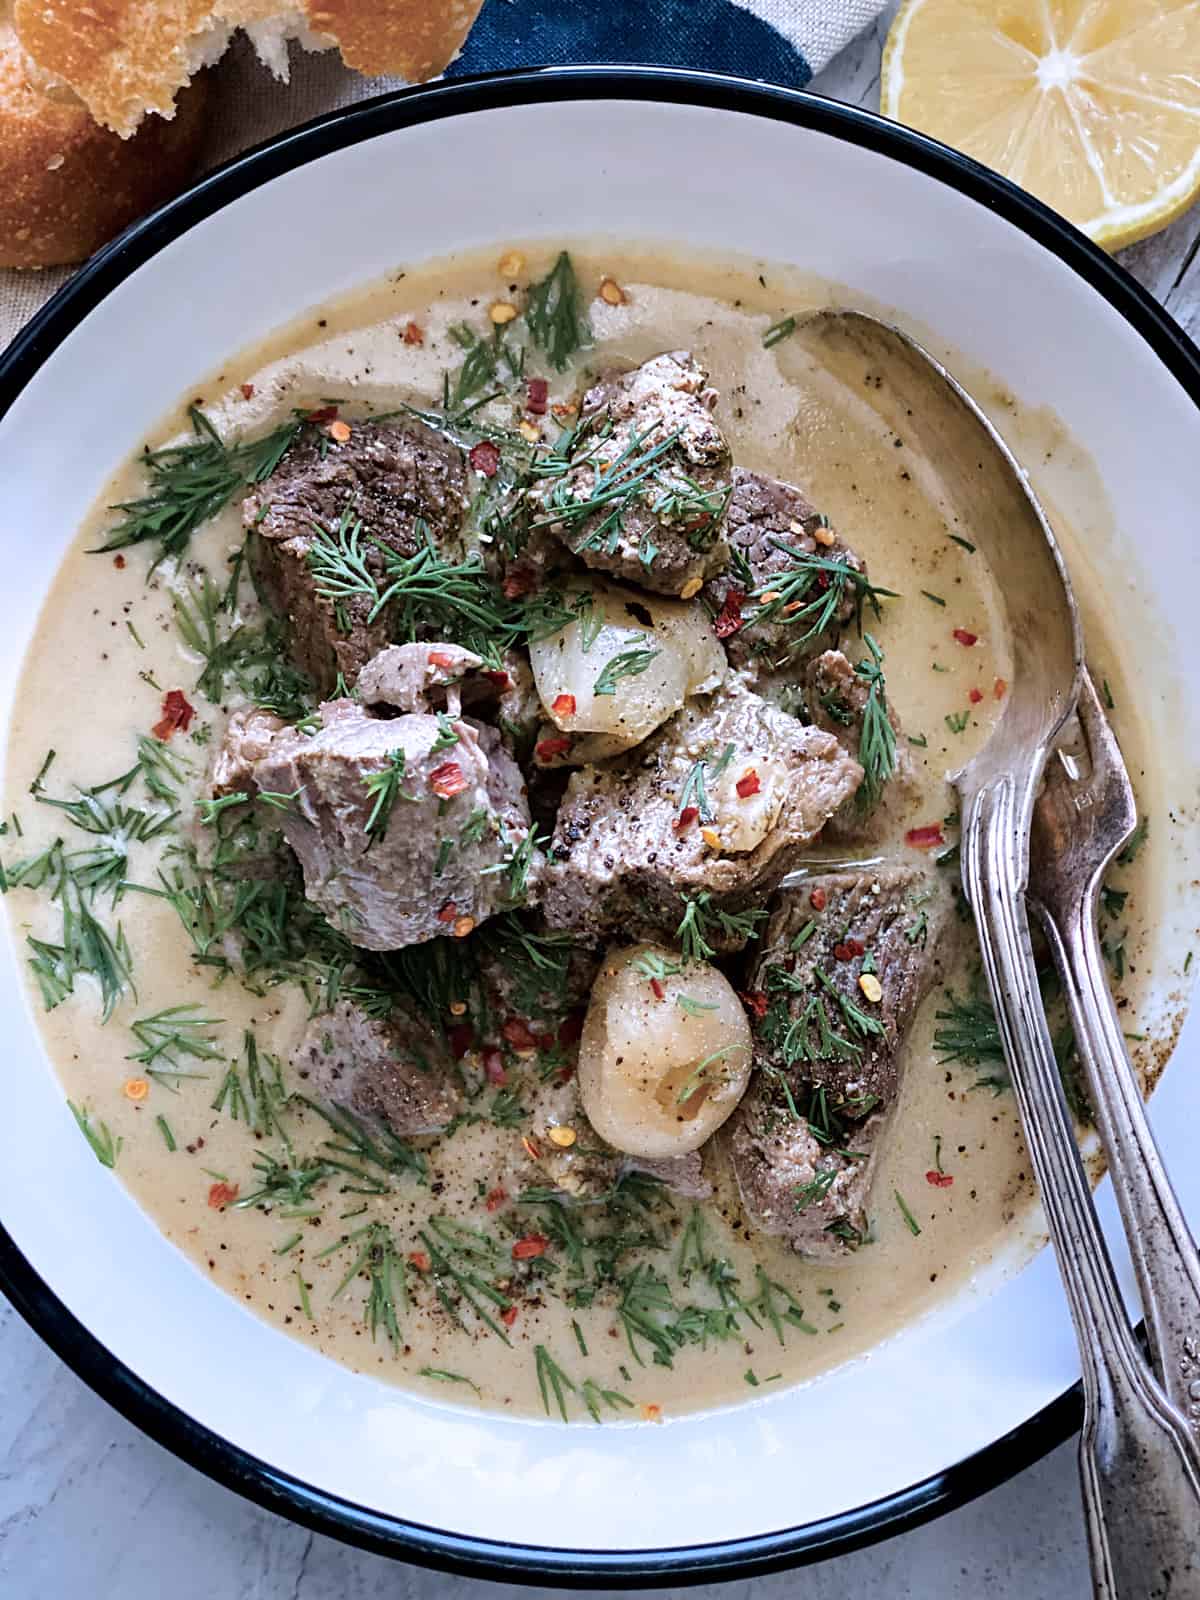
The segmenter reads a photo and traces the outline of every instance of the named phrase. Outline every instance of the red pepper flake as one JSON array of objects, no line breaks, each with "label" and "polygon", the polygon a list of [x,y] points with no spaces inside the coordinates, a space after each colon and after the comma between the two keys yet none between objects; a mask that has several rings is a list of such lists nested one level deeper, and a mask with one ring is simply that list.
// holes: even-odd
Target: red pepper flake
[{"label": "red pepper flake", "polygon": [[406,345],[423,346],[424,336],[422,328],[414,321],[409,320],[404,328],[403,341]]},{"label": "red pepper flake", "polygon": [[737,632],[743,625],[741,608],[745,595],[743,591],[731,586],[728,590],[722,607],[714,622],[714,630],[717,637],[723,639]]},{"label": "red pepper flake", "polygon": [[444,651],[430,650],[428,658],[429,662],[436,667],[447,670],[455,667],[455,658],[449,653]]},{"label": "red pepper flake", "polygon": [[495,1212],[507,1202],[508,1196],[503,1186],[497,1186],[487,1193],[485,1204],[488,1212]]},{"label": "red pepper flake", "polygon": [[925,1175],[927,1183],[937,1188],[947,1188],[953,1185],[954,1180],[953,1175],[931,1169]]},{"label": "red pepper flake", "polygon": [[661,1002],[665,999],[666,992],[661,980],[656,977],[650,980],[650,987],[657,1000]]},{"label": "red pepper flake", "polygon": [[759,793],[761,789],[761,783],[755,768],[749,768],[735,784],[737,795],[744,799]]},{"label": "red pepper flake", "polygon": [[514,1305],[510,1305],[507,1309],[499,1313],[499,1319],[505,1327],[511,1328],[517,1319],[518,1315],[518,1307]]},{"label": "red pepper flake", "polygon": [[507,671],[500,669],[485,670],[483,675],[492,683],[502,691],[506,691],[511,685],[511,678]]},{"label": "red pepper flake", "polygon": [[473,1025],[469,1023],[462,1023],[451,1026],[447,1031],[447,1042],[455,1059],[461,1059],[471,1048],[474,1042],[475,1034]]},{"label": "red pepper flake", "polygon": [[1006,680],[998,676],[995,680],[993,688],[994,698],[998,701],[1002,700],[1006,695],[1008,687]]},{"label": "red pepper flake", "polygon": [[436,918],[440,923],[451,924],[456,920],[457,914],[457,909],[454,902],[448,902],[436,913]]},{"label": "red pepper flake", "polygon": [[509,1080],[500,1049],[493,1048],[485,1052],[483,1058],[484,1075],[489,1083],[499,1086],[505,1085]]},{"label": "red pepper flake", "polygon": [[124,569],[126,566],[126,559],[123,555],[118,553],[114,558],[113,563],[114,567],[118,569]]},{"label": "red pepper flake", "polygon": [[551,737],[538,742],[535,747],[535,755],[538,761],[548,762],[565,755],[571,750],[572,740],[568,737]]},{"label": "red pepper flake", "polygon": [[756,1020],[762,1020],[766,1015],[768,1008],[768,999],[766,993],[762,991],[750,991],[739,994],[744,1006]]},{"label": "red pepper flake", "polygon": [[413,1251],[408,1253],[407,1260],[417,1271],[424,1273],[431,1271],[431,1259],[428,1253],[423,1251]]},{"label": "red pepper flake", "polygon": [[851,957],[860,957],[865,954],[866,948],[864,942],[856,938],[848,938],[844,941],[845,946]]},{"label": "red pepper flake", "polygon": [[905,835],[906,844],[914,848],[926,848],[939,847],[945,844],[945,840],[940,822],[908,830]]},{"label": "red pepper flake", "polygon": [[503,1036],[516,1050],[531,1050],[536,1048],[536,1040],[527,1023],[519,1018],[509,1018],[502,1026],[501,1031]]},{"label": "red pepper flake", "polygon": [[496,444],[489,440],[482,440],[473,446],[469,452],[469,460],[472,468],[488,478],[495,476],[500,463],[500,452]]},{"label": "red pepper flake", "polygon": [[569,693],[562,693],[555,697],[551,709],[556,716],[573,716],[576,711],[576,697]]},{"label": "red pepper flake", "polygon": [[[826,571],[818,571],[816,582],[816,586],[819,590],[826,591],[830,588],[832,580],[830,574]],[[786,609],[794,609],[798,602],[793,602],[791,607]]]},{"label": "red pepper flake", "polygon": [[457,762],[447,761],[431,771],[428,780],[429,786],[435,794],[444,799],[448,799],[464,791],[468,786],[468,782]]},{"label": "red pepper flake", "polygon": [[672,826],[674,831],[678,834],[684,831],[698,820],[700,810],[694,805],[690,805],[683,808]]},{"label": "red pepper flake", "polygon": [[585,1011],[581,1008],[577,1008],[568,1014],[561,1024],[558,1030],[558,1043],[564,1047],[576,1042],[581,1038],[585,1015]]},{"label": "red pepper flake", "polygon": [[960,627],[956,627],[953,631],[952,635],[956,642],[965,647],[973,647],[978,641],[978,635]]},{"label": "red pepper flake", "polygon": [[827,902],[827,892],[823,888],[817,887],[811,891],[809,898],[810,900],[810,906],[817,911],[822,911],[826,908]]},{"label": "red pepper flake", "polygon": [[240,392],[245,400],[249,400],[255,395],[255,386],[251,383],[243,383],[240,387]]},{"label": "red pepper flake", "polygon": [[537,586],[536,576],[528,571],[515,570],[505,577],[502,584],[502,592],[505,598],[511,600],[523,597],[533,592]]},{"label": "red pepper flake", "polygon": [[851,952],[847,944],[843,942],[838,944],[833,947],[832,954],[836,960],[843,962],[851,959]]},{"label": "red pepper flake", "polygon": [[532,378],[527,381],[527,401],[526,408],[531,415],[540,416],[546,414],[548,402],[548,383],[546,379],[540,378]]},{"label": "red pepper flake", "polygon": [[528,1135],[522,1135],[521,1139],[521,1143],[527,1154],[533,1160],[540,1160],[541,1154],[540,1148],[535,1140]]},{"label": "red pepper flake", "polygon": [[306,414],[303,420],[313,424],[326,424],[337,419],[339,412],[338,405],[329,405],[312,410]]},{"label": "red pepper flake", "polygon": [[971,704],[977,704],[981,703],[984,697],[982,691],[976,687],[972,687],[968,692],[968,698]]},{"label": "red pepper flake", "polygon": [[163,742],[168,741],[176,730],[187,731],[195,714],[194,709],[187,700],[182,691],[173,688],[164,695],[162,703],[162,716],[159,722],[154,725],[151,731],[154,737]]},{"label": "red pepper flake", "polygon": [[212,1184],[208,1192],[207,1202],[209,1207],[216,1209],[223,1209],[237,1199],[239,1192],[238,1184],[231,1185],[223,1181],[219,1181]]},{"label": "red pepper flake", "polygon": [[525,1260],[538,1258],[545,1254],[549,1246],[549,1242],[545,1235],[534,1233],[518,1239],[512,1246],[512,1256],[514,1260]]}]

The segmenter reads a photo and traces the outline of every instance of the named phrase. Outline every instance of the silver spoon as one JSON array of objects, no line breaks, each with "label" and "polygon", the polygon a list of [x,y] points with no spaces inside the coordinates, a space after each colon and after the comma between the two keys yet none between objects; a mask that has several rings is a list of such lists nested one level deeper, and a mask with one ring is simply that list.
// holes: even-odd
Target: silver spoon
[{"label": "silver spoon", "polygon": [[1084,674],[1077,714],[1069,720],[1048,763],[1045,785],[1035,806],[1031,842],[1031,901],[1042,922],[1064,987],[1102,1141],[1111,1158],[1111,1174],[1139,1284],[1152,1363],[1166,1394],[1189,1423],[1200,1448],[1200,1259],[1159,1154],[1107,984],[1097,925],[1099,896],[1106,873],[1137,827],[1136,801],[1121,752],[1089,675]]},{"label": "silver spoon", "polygon": [[[1052,744],[1078,699],[1082,667],[1082,634],[1068,577],[1050,527],[1020,468],[982,411],[937,361],[897,329],[859,312],[830,310],[802,319],[796,336],[861,404],[865,400],[901,442],[933,464],[948,526],[961,528],[987,559],[1005,602],[1014,655],[1013,679],[999,724],[985,747],[952,778],[960,797],[962,871],[1028,1146],[1078,1337],[1085,1395],[1080,1467],[1095,1594],[1101,1600],[1147,1600],[1200,1593],[1200,1478],[1187,1425],[1144,1364],[1125,1313],[1074,1136],[1037,981],[1025,906],[1032,810]],[[1111,1161],[1137,1160],[1136,1152],[1113,1151]]]}]

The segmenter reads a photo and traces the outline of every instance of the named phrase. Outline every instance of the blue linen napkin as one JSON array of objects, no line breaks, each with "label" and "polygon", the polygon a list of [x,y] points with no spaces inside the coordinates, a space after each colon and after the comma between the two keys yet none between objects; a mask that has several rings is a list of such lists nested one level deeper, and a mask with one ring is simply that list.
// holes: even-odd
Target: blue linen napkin
[{"label": "blue linen napkin", "polygon": [[446,74],[451,77],[521,66],[618,62],[705,68],[800,87],[884,8],[885,0],[486,0],[464,50]]}]

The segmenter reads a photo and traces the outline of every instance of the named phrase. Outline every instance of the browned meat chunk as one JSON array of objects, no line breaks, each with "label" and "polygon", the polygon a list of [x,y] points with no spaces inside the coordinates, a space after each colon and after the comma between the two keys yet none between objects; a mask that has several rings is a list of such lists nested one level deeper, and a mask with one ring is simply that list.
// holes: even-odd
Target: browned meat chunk
[{"label": "browned meat chunk", "polygon": [[955,921],[950,890],[935,877],[912,867],[884,867],[812,877],[778,895],[750,980],[749,996],[757,1011],[755,1072],[749,1091],[723,1134],[746,1212],[755,1227],[783,1237],[801,1254],[835,1258],[863,1241],[874,1156],[897,1100],[907,1037],[918,1006],[941,975]]},{"label": "browned meat chunk", "polygon": [[[860,758],[865,719],[871,694],[871,656],[864,655],[861,671],[856,671],[842,651],[825,651],[810,662],[805,672],[805,699],[812,722],[836,736],[855,760]],[[918,790],[911,757],[901,738],[900,721],[885,692],[881,705],[893,738],[892,773],[873,794],[868,783],[830,819],[825,836],[830,842],[850,844],[876,840],[895,830],[896,823],[912,805]]]},{"label": "browned meat chunk", "polygon": [[782,670],[807,656],[825,636],[847,625],[858,611],[860,591],[856,578],[865,578],[865,565],[829,527],[797,486],[736,467],[725,530],[731,553],[729,567],[706,584],[704,598],[717,619],[717,629],[734,664],[768,672]]},{"label": "browned meat chunk", "polygon": [[762,900],[798,862],[802,852],[861,782],[861,769],[830,734],[804,725],[755,694],[734,677],[713,697],[706,710],[693,702],[632,754],[603,768],[586,767],[572,775],[559,814],[543,890],[542,909],[549,925],[589,933],[617,931],[626,939],[673,936],[684,912],[683,895],[712,897],[708,936],[713,948],[736,948],[745,938],[722,924],[721,916]]},{"label": "browned meat chunk", "polygon": [[213,754],[208,779],[214,797],[224,797],[240,792],[253,792],[253,768],[267,753],[273,739],[287,726],[282,719],[270,712],[256,708],[234,713],[230,718],[222,741]]},{"label": "browned meat chunk", "polygon": [[436,549],[460,554],[459,534],[468,500],[466,464],[459,447],[417,421],[354,422],[349,440],[339,443],[324,434],[298,442],[271,476],[251,490],[243,505],[243,521],[253,532],[251,555],[256,582],[269,605],[287,621],[292,658],[324,695],[333,691],[339,674],[351,686],[363,664],[389,641],[385,617],[370,620],[372,600],[359,594],[335,601],[319,592],[310,557],[324,532],[336,531],[343,518],[362,522],[361,549],[367,568],[376,579],[385,571],[382,546],[404,558],[416,554],[427,532]]},{"label": "browned meat chunk", "polygon": [[321,727],[313,734],[286,727],[275,734],[250,770],[253,788],[292,798],[277,812],[283,833],[301,862],[307,896],[352,943],[371,950],[392,950],[439,936],[463,936],[495,911],[520,900],[537,872],[540,857],[529,841],[530,820],[521,774],[494,729],[464,718],[411,714],[391,719],[373,718],[353,701],[341,700],[320,707]]},{"label": "browned meat chunk", "polygon": [[534,504],[533,532],[547,526],[589,567],[612,573],[648,589],[672,595],[697,593],[702,580],[723,568],[728,554],[722,530],[730,487],[730,449],[711,413],[717,393],[707,386],[707,373],[687,351],[659,355],[631,372],[603,374],[584,397],[579,424],[562,475],[544,477]]},{"label": "browned meat chunk", "polygon": [[515,650],[504,653],[501,667],[490,667],[475,653],[454,643],[434,642],[387,646],[363,667],[356,686],[359,701],[372,708],[386,707],[403,712],[445,712],[455,717],[465,708],[496,723],[510,749],[516,744],[527,745],[533,741],[542,710],[527,657]]},{"label": "browned meat chunk", "polygon": [[431,1134],[445,1128],[462,1107],[463,1099],[445,1043],[428,1023],[399,1006],[383,1018],[372,1017],[351,1001],[341,1001],[329,1012],[311,1019],[296,1055],[296,1065],[311,1098],[347,1108],[358,1116],[386,1123],[399,1137]]}]

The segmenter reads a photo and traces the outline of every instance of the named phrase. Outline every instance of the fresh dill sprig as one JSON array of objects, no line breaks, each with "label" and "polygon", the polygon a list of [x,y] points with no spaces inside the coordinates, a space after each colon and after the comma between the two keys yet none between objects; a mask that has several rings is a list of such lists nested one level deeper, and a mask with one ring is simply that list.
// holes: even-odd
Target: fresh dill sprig
[{"label": "fresh dill sprig", "polygon": [[852,602],[855,625],[862,634],[864,609],[868,604],[877,618],[882,615],[880,599],[897,597],[895,592],[875,585],[846,559],[829,558],[803,552],[794,546],[772,538],[773,546],[791,559],[788,567],[770,573],[748,593],[747,599],[757,602],[753,610],[743,614],[747,626],[772,622],[803,628],[802,634],[789,640],[788,650],[791,655],[834,625],[848,598]]},{"label": "fresh dill sprig", "polygon": [[151,481],[147,494],[112,507],[123,514],[96,553],[111,551],[152,540],[159,545],[158,559],[181,554],[196,529],[220,512],[239,490],[265,480],[274,470],[305,428],[299,416],[255,440],[225,444],[201,409],[193,405],[188,412],[195,438],[191,442],[145,451],[141,461]]},{"label": "fresh dill sprig", "polygon": [[621,652],[609,659],[595,681],[592,692],[597,696],[615,696],[617,683],[622,679],[642,674],[661,653],[659,649],[634,648]]},{"label": "fresh dill sprig", "polygon": [[715,929],[725,940],[743,943],[754,937],[757,926],[767,914],[764,908],[751,909],[733,914],[712,903],[712,891],[702,891],[695,896],[680,895],[685,908],[683,917],[675,933],[687,961],[702,961],[710,959],[716,952],[708,937]]},{"label": "fresh dill sprig", "polygon": [[408,1306],[406,1265],[397,1248],[390,1230],[382,1222],[373,1222],[344,1237],[319,1255],[319,1259],[349,1244],[361,1242],[358,1253],[331,1298],[336,1301],[356,1278],[365,1274],[369,1287],[363,1310],[363,1320],[374,1342],[380,1328],[384,1331],[394,1351],[399,1349],[401,1338],[400,1324]]},{"label": "fresh dill sprig", "polygon": [[816,1169],[813,1179],[793,1191],[795,1210],[802,1211],[814,1204],[818,1204],[826,1199],[836,1180],[843,1169],[835,1166]]},{"label": "fresh dill sprig", "polygon": [[439,1369],[428,1365],[418,1369],[418,1375],[441,1382],[468,1386],[473,1390],[477,1397],[482,1398],[482,1392],[479,1386],[472,1380],[464,1375],[444,1369]]},{"label": "fresh dill sprig", "polygon": [[530,286],[527,291],[524,315],[529,332],[536,346],[543,351],[554,368],[562,372],[583,346],[590,342],[591,330],[582,312],[582,298],[577,278],[569,254],[562,250],[545,278]]},{"label": "fresh dill sprig", "polygon": [[546,1414],[550,1416],[550,1398],[552,1393],[562,1421],[568,1422],[566,1399],[567,1393],[578,1394],[577,1386],[566,1374],[554,1359],[544,1345],[538,1344],[535,1348],[535,1365],[539,1390]]},{"label": "fresh dill sprig", "polygon": [[870,653],[869,658],[859,662],[855,668],[856,676],[867,685],[867,698],[863,710],[859,754],[864,776],[856,797],[860,809],[865,812],[873,811],[878,804],[884,786],[894,773],[896,762],[896,742],[895,731],[888,715],[882,652],[871,633],[864,633],[864,641]]},{"label": "fresh dill sprig", "polygon": [[147,1017],[131,1021],[130,1029],[141,1048],[125,1058],[142,1064],[149,1075],[161,1080],[198,1076],[179,1065],[184,1059],[203,1060],[220,1059],[222,1054],[209,1030],[218,1025],[222,1019],[212,1018],[192,1005],[185,1004],[171,1007]]},{"label": "fresh dill sprig", "polygon": [[361,780],[372,807],[363,831],[374,839],[382,839],[385,835],[396,800],[414,798],[404,793],[401,786],[406,775],[406,753],[402,748],[389,753],[386,764],[381,770],[363,774]]},{"label": "fresh dill sprig", "polygon": [[277,618],[267,617],[259,624],[228,627],[230,589],[222,592],[207,571],[172,600],[178,630],[186,646],[203,659],[204,665],[195,687],[214,705],[226,701],[228,683],[256,705],[294,722],[314,707],[316,698],[311,683],[288,659],[283,625]]},{"label": "fresh dill sprig", "polygon": [[68,1106],[79,1128],[100,1164],[110,1169],[114,1169],[123,1144],[123,1138],[113,1136],[106,1123],[99,1121],[93,1122],[87,1109],[68,1100]]}]

